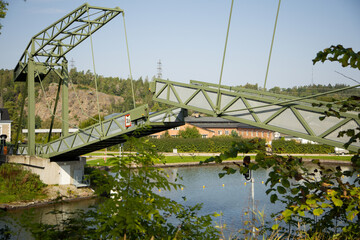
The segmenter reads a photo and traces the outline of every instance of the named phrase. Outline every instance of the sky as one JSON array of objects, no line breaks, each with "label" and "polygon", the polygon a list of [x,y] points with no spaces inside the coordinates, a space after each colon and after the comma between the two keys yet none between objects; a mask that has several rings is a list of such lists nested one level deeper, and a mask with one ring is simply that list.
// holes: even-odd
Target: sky
[{"label": "sky", "polygon": [[[218,83],[219,81],[231,0],[126,0],[88,0],[89,5],[113,8],[117,6],[124,10],[133,78],[151,78],[157,74],[157,62],[161,60],[163,78],[178,82],[187,83],[191,80]],[[267,89],[277,86],[283,88],[316,84],[341,84],[352,85],[357,84],[335,72],[337,71],[360,82],[360,70],[342,67],[339,63],[328,62],[312,64],[317,52],[333,45],[341,44],[346,48],[351,47],[356,52],[360,51],[360,0],[282,0],[278,21],[267,83]],[[235,0],[233,10],[222,80],[222,84],[232,86],[250,84],[264,85],[266,70],[278,3],[278,0]],[[13,69],[16,65],[30,40],[34,35],[83,4],[81,0],[8,0],[9,4],[6,18],[0,20],[3,26],[0,37],[0,69]],[[93,35],[93,42],[95,61],[95,70],[93,66],[90,41],[86,40],[67,55],[67,59],[79,70],[89,71],[105,76],[125,78],[129,77],[129,71],[124,33],[123,18],[118,16]]]}]

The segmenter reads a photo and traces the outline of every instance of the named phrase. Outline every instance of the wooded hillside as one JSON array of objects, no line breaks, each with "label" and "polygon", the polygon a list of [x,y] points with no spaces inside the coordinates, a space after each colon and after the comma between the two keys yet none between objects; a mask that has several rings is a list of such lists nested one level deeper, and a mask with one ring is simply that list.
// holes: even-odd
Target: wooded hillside
[{"label": "wooded hillside", "polygon": [[[70,78],[69,91],[69,118],[71,127],[77,126],[82,122],[98,114],[96,99],[95,80],[94,74],[89,71],[78,71],[74,67],[69,74]],[[97,77],[99,96],[100,115],[105,116],[109,114],[123,112],[132,109],[133,105],[130,79],[121,79],[117,77],[104,77],[100,75]],[[9,110],[10,117],[13,121],[12,128],[13,130],[17,129],[22,97],[26,93],[25,88],[25,83],[13,82],[13,71],[0,69],[0,87],[1,91],[0,104]],[[38,82],[36,85],[36,128],[48,128],[50,124],[51,112],[48,108],[53,108],[59,79],[55,73],[51,72],[42,82],[42,87]],[[343,84],[338,84],[334,86],[330,85],[314,85],[285,88],[275,87],[268,90],[271,92],[294,96],[307,96],[342,88],[348,86]],[[135,91],[136,105],[149,104],[151,111],[157,111],[168,107],[153,101],[152,100],[152,95],[149,89],[149,80],[141,78],[133,81]],[[319,97],[318,100],[328,101],[344,99],[352,95],[360,95],[360,89],[352,89],[335,94]],[[61,105],[61,101],[58,106],[57,110],[55,127],[60,127]],[[258,84],[247,84],[241,87],[259,90]]]}]

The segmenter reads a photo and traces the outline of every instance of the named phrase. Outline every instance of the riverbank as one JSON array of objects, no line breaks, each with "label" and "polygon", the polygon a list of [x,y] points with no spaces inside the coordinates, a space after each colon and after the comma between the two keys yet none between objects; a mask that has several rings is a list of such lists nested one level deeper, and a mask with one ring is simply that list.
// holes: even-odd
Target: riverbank
[{"label": "riverbank", "polygon": [[[155,163],[158,165],[171,167],[172,166],[194,166],[199,165],[199,162],[204,161],[210,157],[220,155],[220,153],[161,153],[165,157],[161,160],[167,163],[165,165],[161,162]],[[310,162],[314,159],[319,159],[322,163],[327,164],[334,164],[351,165],[351,155],[347,155],[341,156],[325,154],[278,154],[284,156],[288,156],[301,157],[304,162]],[[98,155],[95,157],[87,158],[87,166],[105,166],[110,167],[114,162],[116,156],[112,155]],[[242,163],[242,160],[245,155],[242,154],[235,158],[224,161],[224,163],[231,162],[238,162]],[[245,154],[250,156],[253,161],[255,158],[256,154]]]},{"label": "riverbank", "polygon": [[73,185],[49,185],[44,188],[44,194],[46,194],[45,198],[29,201],[22,201],[7,203],[0,203],[0,210],[4,210],[6,211],[18,209],[32,208],[41,207],[47,205],[56,204],[62,202],[71,202],[84,200],[89,199],[95,197],[94,191],[90,188],[77,188]]}]

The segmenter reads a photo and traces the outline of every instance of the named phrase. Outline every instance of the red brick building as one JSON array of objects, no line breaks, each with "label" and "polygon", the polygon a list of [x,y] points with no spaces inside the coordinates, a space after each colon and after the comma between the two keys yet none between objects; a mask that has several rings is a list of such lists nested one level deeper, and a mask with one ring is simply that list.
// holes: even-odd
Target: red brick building
[{"label": "red brick building", "polygon": [[[245,124],[221,118],[211,117],[185,117],[185,125],[175,128],[168,130],[169,135],[173,137],[179,137],[179,130],[184,130],[188,127],[196,127],[203,138],[210,138],[216,136],[228,135],[232,135],[236,134],[244,138],[253,138],[257,137],[265,139],[268,142],[274,140],[274,132]],[[150,135],[154,138],[159,138],[166,133],[163,131]]]}]

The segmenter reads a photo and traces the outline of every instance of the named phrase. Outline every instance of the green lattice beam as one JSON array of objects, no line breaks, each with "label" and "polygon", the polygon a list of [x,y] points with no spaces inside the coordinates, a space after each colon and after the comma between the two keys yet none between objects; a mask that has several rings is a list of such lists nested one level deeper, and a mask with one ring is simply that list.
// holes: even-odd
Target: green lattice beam
[{"label": "green lattice beam", "polygon": [[[186,110],[178,108],[172,108],[153,114],[149,114],[147,104],[106,120],[101,123],[98,123],[74,133],[60,138],[45,144],[38,144],[36,147],[36,155],[46,158],[49,158],[53,161],[62,161],[75,160],[78,156],[118,144],[126,141],[125,135],[139,137],[149,135],[153,133],[158,132],[179,126],[184,125],[184,118],[187,114]],[[28,147],[24,145],[19,147],[17,154],[26,155],[28,154]]]},{"label": "green lattice beam", "polygon": [[91,6],[86,3],[73,11],[32,37],[14,70],[14,81],[26,81],[27,67],[30,59],[34,58],[36,67],[35,72],[46,75],[49,71],[51,67],[57,66],[61,66],[60,60],[65,57],[66,54],[118,15],[124,11],[119,8],[104,8]]},{"label": "green lattice beam", "polygon": [[[195,81],[190,84],[179,83],[161,79],[155,79],[151,84],[151,90],[154,94],[153,100],[163,103],[204,113],[212,116],[219,117],[278,132],[324,144],[340,147],[350,139],[346,137],[338,138],[338,133],[343,130],[350,129],[355,129],[360,126],[360,122],[357,113],[340,113],[340,118],[333,117],[329,117],[320,122],[319,118],[328,109],[319,107],[313,107],[311,103],[319,103],[319,101],[304,98],[300,99],[294,97],[247,89],[236,87],[220,86],[220,99],[217,98],[219,85]],[[360,148],[360,142],[350,145],[349,150],[356,151]]]}]

